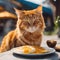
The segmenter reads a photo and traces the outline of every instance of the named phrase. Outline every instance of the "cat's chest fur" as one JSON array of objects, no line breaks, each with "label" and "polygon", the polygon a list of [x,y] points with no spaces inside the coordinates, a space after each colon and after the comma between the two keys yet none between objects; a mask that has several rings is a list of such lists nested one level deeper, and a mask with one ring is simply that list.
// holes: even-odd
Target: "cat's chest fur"
[{"label": "cat's chest fur", "polygon": [[42,40],[42,34],[38,31],[37,31],[33,33],[25,32],[22,34],[21,32],[17,30],[19,32],[17,33],[16,31],[17,35],[17,39],[19,40],[16,40],[20,42],[20,45],[40,45],[40,41]]}]

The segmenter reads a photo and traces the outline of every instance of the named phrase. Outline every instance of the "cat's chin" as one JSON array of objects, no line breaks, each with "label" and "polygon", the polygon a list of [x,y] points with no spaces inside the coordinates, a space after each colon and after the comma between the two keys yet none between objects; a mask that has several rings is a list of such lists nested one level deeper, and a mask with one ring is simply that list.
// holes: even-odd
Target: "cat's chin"
[{"label": "cat's chin", "polygon": [[34,33],[36,31],[30,30],[25,30],[30,33]]}]

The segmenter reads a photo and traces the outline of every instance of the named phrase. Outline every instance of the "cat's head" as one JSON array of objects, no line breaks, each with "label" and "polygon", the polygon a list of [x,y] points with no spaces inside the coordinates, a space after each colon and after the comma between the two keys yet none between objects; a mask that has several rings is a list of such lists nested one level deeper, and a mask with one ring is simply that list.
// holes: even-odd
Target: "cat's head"
[{"label": "cat's head", "polygon": [[38,8],[31,10],[19,10],[15,8],[16,13],[18,18],[17,25],[17,29],[18,27],[21,31],[25,31],[33,33],[33,32],[38,31],[38,30],[43,31],[45,26],[44,21],[42,14],[42,6],[39,6]]}]

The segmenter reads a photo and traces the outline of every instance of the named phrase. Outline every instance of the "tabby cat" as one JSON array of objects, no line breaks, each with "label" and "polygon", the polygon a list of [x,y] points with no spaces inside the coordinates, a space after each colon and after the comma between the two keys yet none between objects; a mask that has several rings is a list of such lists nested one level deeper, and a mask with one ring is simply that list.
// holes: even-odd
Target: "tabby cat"
[{"label": "tabby cat", "polygon": [[8,33],[3,39],[2,43],[0,47],[0,52],[4,52],[9,50],[15,47],[21,46],[24,45],[36,45],[40,46],[42,39],[42,34],[45,26],[44,21],[42,14],[42,6],[39,6],[38,8],[31,10],[25,10],[21,11],[23,10],[19,10],[15,8],[14,8],[16,12],[18,19],[16,26],[16,29]]}]

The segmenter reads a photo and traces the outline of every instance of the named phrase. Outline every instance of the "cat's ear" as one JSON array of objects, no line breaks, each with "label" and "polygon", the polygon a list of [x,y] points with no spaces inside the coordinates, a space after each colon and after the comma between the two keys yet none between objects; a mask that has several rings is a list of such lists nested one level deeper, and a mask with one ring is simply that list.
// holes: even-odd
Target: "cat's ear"
[{"label": "cat's ear", "polygon": [[42,6],[39,6],[36,8],[37,12],[43,13],[42,12]]},{"label": "cat's ear", "polygon": [[15,8],[14,9],[17,15],[17,17],[20,17],[22,15],[22,11]]},{"label": "cat's ear", "polygon": [[15,12],[17,15],[20,14],[21,11],[16,8],[14,8]]}]

